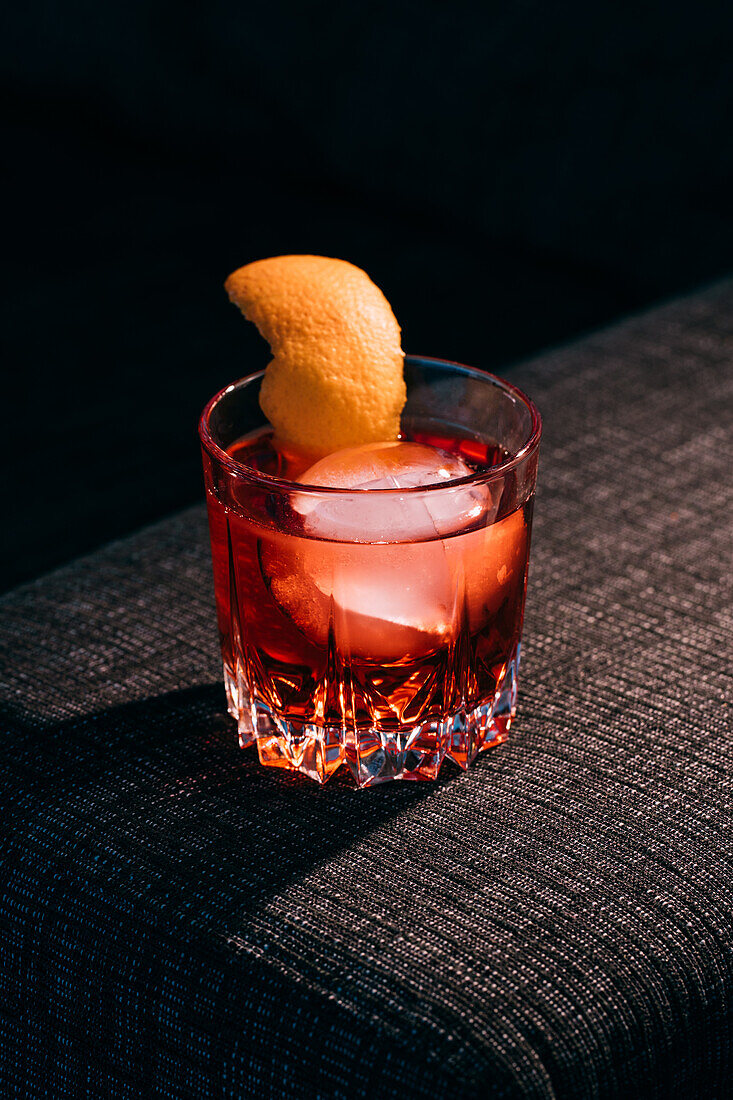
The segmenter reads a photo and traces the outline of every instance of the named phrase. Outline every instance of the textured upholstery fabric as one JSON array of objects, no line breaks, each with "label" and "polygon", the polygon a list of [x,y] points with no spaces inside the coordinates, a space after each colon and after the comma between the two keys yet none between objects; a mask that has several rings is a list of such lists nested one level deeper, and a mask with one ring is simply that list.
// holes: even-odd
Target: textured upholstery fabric
[{"label": "textured upholstery fabric", "polygon": [[537,400],[545,419],[525,632],[519,718],[508,743],[485,754],[466,774],[445,768],[437,785],[392,784],[359,793],[338,776],[326,788],[258,765],[252,752],[240,752],[223,704],[204,513],[197,507],[8,595],[2,602],[3,701],[0,1000],[2,1096],[523,1098],[724,1097],[732,1093],[730,1004],[733,996],[733,862],[731,757],[733,282],[630,321],[519,369],[513,377]]}]

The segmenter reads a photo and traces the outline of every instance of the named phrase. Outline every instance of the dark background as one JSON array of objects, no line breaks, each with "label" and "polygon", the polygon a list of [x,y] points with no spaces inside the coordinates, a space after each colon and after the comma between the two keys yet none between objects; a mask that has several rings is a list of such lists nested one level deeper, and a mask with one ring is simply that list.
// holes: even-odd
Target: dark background
[{"label": "dark background", "polygon": [[730,4],[548,4],[536,0],[477,9],[464,1],[355,5],[327,2],[299,5],[212,2],[205,7],[158,1],[32,3],[16,8],[1,44],[5,110],[6,284],[3,294],[3,529],[0,583],[5,588],[202,496],[195,422],[205,400],[224,383],[267,363],[267,348],[226,299],[221,284],[231,269],[264,255],[309,251],[349,259],[367,270],[393,303],[407,349],[510,372],[513,361],[652,302],[720,276],[733,267],[733,142],[733,12]]}]

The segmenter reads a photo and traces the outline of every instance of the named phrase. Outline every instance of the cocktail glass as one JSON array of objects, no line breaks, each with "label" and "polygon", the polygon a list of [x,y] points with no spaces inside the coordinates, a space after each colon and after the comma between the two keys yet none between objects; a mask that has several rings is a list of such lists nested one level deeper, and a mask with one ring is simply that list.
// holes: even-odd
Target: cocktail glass
[{"label": "cocktail glass", "polygon": [[360,788],[394,779],[433,780],[446,757],[465,769],[480,751],[505,740],[515,714],[522,625],[541,422],[535,406],[517,388],[493,375],[441,360],[406,357],[407,403],[402,417],[403,437],[457,454],[477,467],[464,478],[411,487],[339,489],[305,485],[282,476],[296,468],[273,449],[258,401],[262,373],[250,375],[221,391],[205,406],[200,425],[213,560],[217,613],[228,707],[237,722],[241,746],[256,745],[262,764],[295,770],[324,783],[344,762]]}]

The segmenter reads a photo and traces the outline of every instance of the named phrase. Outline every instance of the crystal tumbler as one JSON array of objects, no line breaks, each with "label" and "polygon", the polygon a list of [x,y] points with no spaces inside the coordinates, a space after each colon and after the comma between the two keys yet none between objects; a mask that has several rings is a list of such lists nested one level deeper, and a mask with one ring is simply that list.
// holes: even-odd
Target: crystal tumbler
[{"label": "crystal tumbler", "polygon": [[296,770],[322,783],[344,763],[360,788],[394,779],[433,780],[446,757],[465,769],[480,751],[505,739],[516,710],[518,668],[541,423],[536,407],[517,388],[493,375],[441,360],[406,357],[407,402],[402,417],[402,439],[422,446],[413,448],[417,465],[428,446],[459,461],[466,476],[452,477],[449,458],[434,476],[408,466],[390,487],[343,489],[308,484],[299,457],[278,451],[258,402],[261,372],[229,385],[207,404],[200,421],[219,630],[229,711],[237,721],[241,746],[256,745],[262,764]]}]

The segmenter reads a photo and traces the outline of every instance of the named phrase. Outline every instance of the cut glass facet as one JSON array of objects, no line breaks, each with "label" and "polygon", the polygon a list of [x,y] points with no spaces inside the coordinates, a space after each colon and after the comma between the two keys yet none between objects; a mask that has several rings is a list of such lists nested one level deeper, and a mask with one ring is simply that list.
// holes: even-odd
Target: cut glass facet
[{"label": "cut glass facet", "polygon": [[[464,769],[474,760],[477,754],[505,739],[516,711],[517,683],[520,649],[517,643],[492,699],[469,709],[461,708],[450,716],[393,728],[374,726],[352,727],[288,721],[281,718],[264,702],[253,701],[249,688],[239,680],[239,687],[225,665],[225,680],[230,711],[237,716],[240,743],[243,747],[255,743],[262,764],[299,771],[322,784],[345,762],[358,787],[366,787],[394,779],[422,781],[435,780],[446,757]],[[343,690],[343,685],[333,684],[335,694]]]}]

